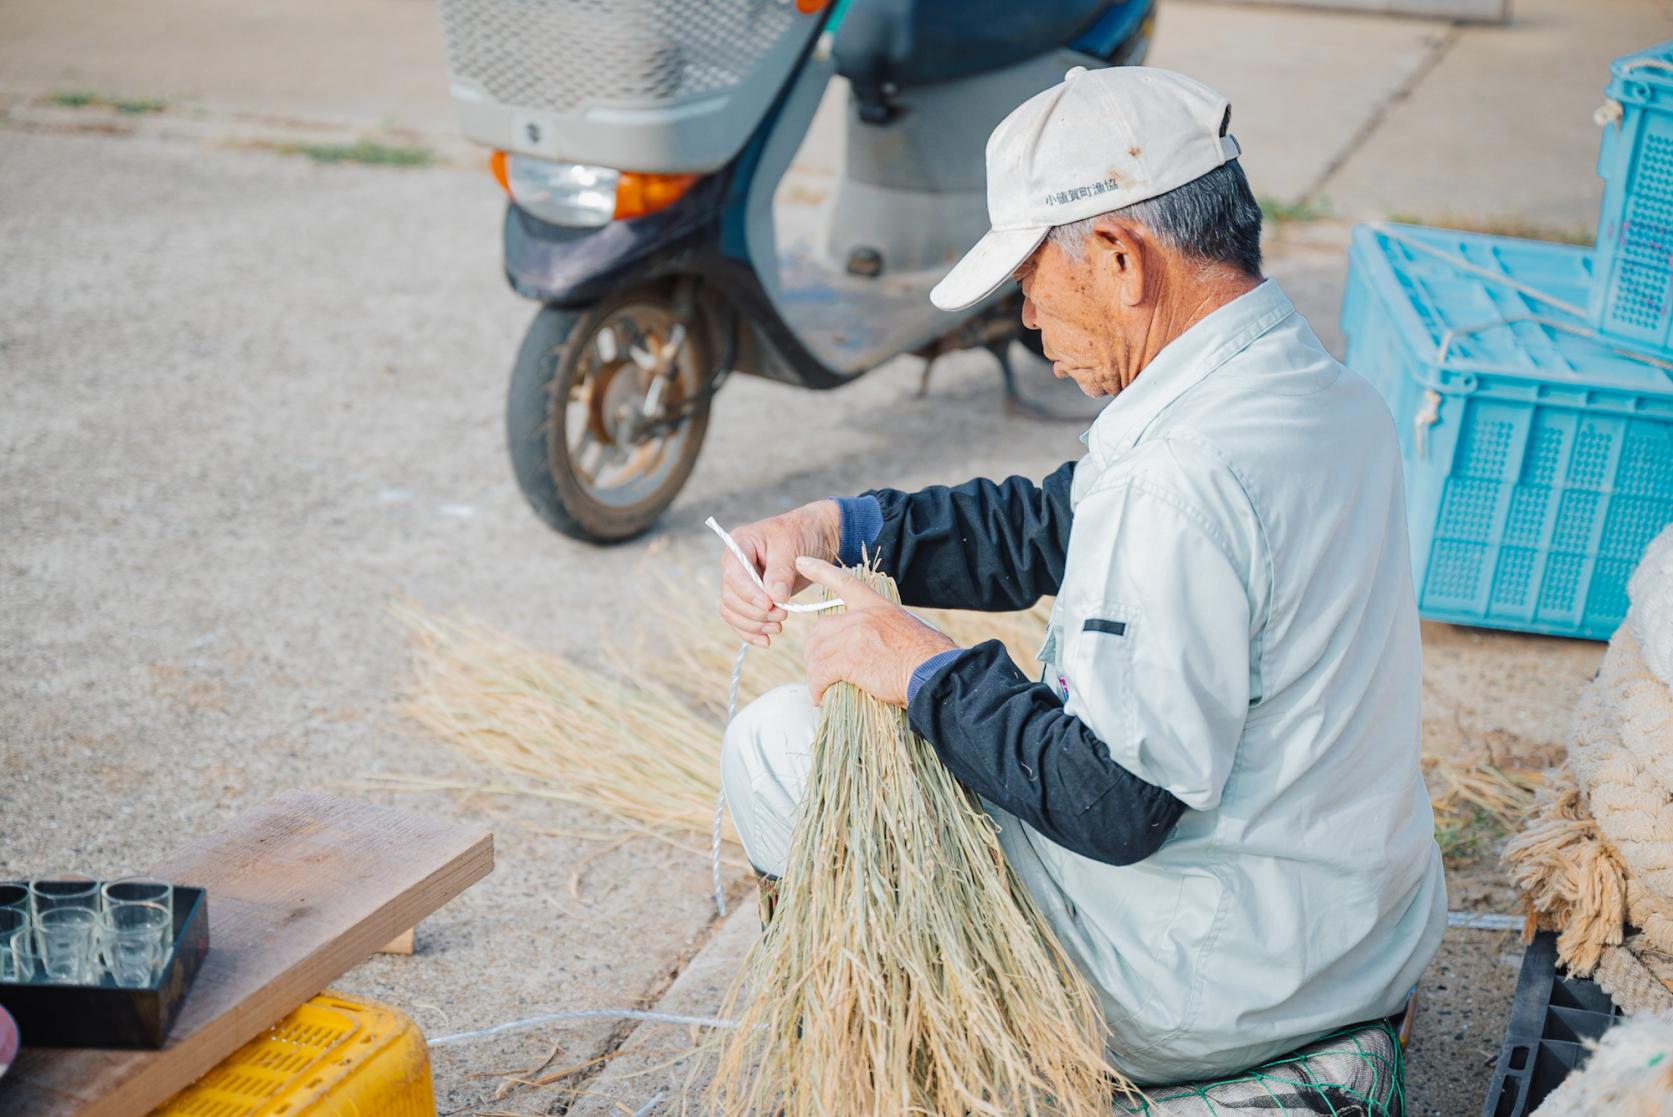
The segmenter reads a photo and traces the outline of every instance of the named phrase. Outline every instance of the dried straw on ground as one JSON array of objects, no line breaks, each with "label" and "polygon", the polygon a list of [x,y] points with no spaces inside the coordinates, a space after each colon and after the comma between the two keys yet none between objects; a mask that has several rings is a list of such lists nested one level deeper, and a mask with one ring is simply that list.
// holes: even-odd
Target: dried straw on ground
[{"label": "dried straw on ground", "polygon": [[[741,1021],[719,1062],[710,1095],[715,1112],[731,1115],[782,1113],[787,1117],[897,1114],[1106,1116],[1114,1085],[1103,1055],[1103,1029],[1096,1002],[1002,856],[993,823],[908,724],[903,712],[842,683],[824,695],[810,776],[772,922],[750,956],[725,1013]],[[892,595],[893,582],[872,573],[873,585]]]},{"label": "dried straw on ground", "polygon": [[711,827],[718,788],[718,726],[711,716],[693,710],[650,671],[631,681],[620,680],[566,657],[538,651],[475,623],[438,617],[405,604],[393,610],[413,633],[417,677],[408,714],[471,760],[501,775],[503,782],[484,784],[479,789],[537,795],[596,809],[633,829],[664,837],[706,835]]},{"label": "dried straw on ground", "polygon": [[1543,781],[1543,773],[1527,768],[1500,768],[1492,765],[1462,766],[1440,758],[1426,758],[1423,767],[1433,808],[1438,815],[1446,815],[1473,808],[1484,812],[1493,818],[1506,821],[1519,821],[1527,814]]}]

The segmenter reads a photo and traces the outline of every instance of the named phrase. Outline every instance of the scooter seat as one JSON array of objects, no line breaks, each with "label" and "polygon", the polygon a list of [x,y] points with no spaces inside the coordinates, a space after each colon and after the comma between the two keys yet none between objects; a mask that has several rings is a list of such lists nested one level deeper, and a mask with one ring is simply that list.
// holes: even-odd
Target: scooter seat
[{"label": "scooter seat", "polygon": [[1403,1072],[1401,1047],[1394,1028],[1385,1020],[1345,1028],[1276,1060],[1231,1077],[1208,1082],[1144,1088],[1145,1100],[1116,1097],[1115,1114],[1151,1117],[1197,1117],[1253,1111],[1270,1114],[1313,1114],[1337,1117],[1403,1117]]},{"label": "scooter seat", "polygon": [[859,86],[905,88],[915,85],[953,80],[999,69],[1063,46],[1113,4],[1109,0],[891,0],[855,0],[838,29],[833,49],[838,72]]}]

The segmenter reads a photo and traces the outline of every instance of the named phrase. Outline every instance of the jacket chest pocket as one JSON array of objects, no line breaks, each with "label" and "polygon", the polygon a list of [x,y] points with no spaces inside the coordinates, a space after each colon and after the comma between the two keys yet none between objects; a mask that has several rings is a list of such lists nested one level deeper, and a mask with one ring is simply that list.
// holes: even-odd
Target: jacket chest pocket
[{"label": "jacket chest pocket", "polygon": [[1057,671],[1062,677],[1065,703],[1069,713],[1083,719],[1107,745],[1132,730],[1135,700],[1133,681],[1136,639],[1142,634],[1143,617],[1140,608],[1124,602],[1105,601],[1087,605],[1076,604],[1062,609],[1059,616]]}]

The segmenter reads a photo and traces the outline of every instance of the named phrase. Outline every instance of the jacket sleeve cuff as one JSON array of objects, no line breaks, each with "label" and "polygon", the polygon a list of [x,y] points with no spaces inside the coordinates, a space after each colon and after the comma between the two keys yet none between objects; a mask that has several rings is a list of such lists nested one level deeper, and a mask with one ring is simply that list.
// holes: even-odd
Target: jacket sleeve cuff
[{"label": "jacket sleeve cuff", "polygon": [[919,665],[913,672],[909,680],[907,690],[907,701],[909,705],[920,689],[930,681],[936,673],[964,653],[968,649],[954,648],[932,656]]},{"label": "jacket sleeve cuff", "polygon": [[840,519],[838,561],[845,566],[857,565],[874,551],[874,545],[883,528],[883,510],[876,496],[868,494],[856,497],[832,497],[839,507]]}]

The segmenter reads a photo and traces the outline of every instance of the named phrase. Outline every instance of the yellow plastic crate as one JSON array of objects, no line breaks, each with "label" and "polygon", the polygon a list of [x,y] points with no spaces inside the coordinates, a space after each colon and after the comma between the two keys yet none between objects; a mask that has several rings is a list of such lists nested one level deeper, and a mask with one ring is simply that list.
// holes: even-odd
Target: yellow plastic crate
[{"label": "yellow plastic crate", "polygon": [[427,1045],[421,1032],[409,1018],[387,1006],[327,991],[302,1005],[233,1054],[198,1081],[153,1111],[152,1117],[431,1117],[436,1113]]}]

